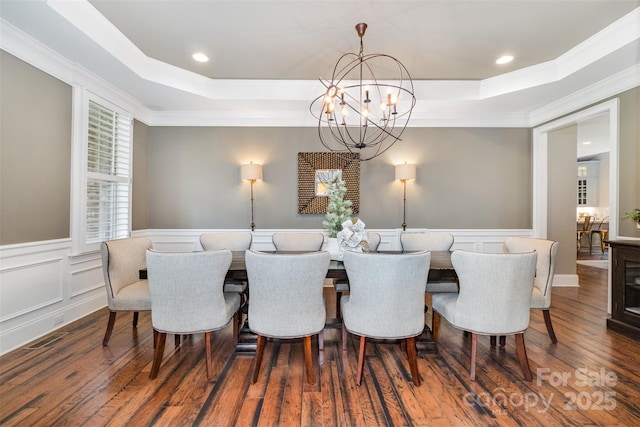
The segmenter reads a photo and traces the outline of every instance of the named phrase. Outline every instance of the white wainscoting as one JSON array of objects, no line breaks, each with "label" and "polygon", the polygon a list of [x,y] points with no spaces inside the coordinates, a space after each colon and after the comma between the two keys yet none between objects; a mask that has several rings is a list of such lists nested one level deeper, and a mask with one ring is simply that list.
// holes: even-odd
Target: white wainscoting
[{"label": "white wainscoting", "polygon": [[[49,241],[0,246],[0,354],[4,354],[106,306],[107,302],[104,287],[100,254],[96,252],[71,257],[71,239],[61,239]],[[504,239],[509,236],[532,237],[532,230],[428,230],[436,232],[448,232],[453,234],[455,239],[453,249],[487,252],[501,252]],[[199,238],[202,233],[222,230],[205,229],[199,230],[151,229],[134,232],[134,236],[151,237],[155,250],[166,251],[201,251]],[[325,233],[323,229],[311,230],[270,229],[253,231],[253,247],[257,250],[274,250],[271,240],[272,233],[280,231],[316,231]],[[401,229],[370,229],[381,234],[381,250],[399,250]],[[578,286],[577,275],[556,275],[553,286]],[[411,229],[407,232],[425,232],[425,229]],[[223,230],[228,231],[248,231],[244,230]]]},{"label": "white wainscoting", "polygon": [[0,354],[4,354],[105,306],[106,297],[102,275],[100,254],[96,252],[78,257],[71,257],[71,239],[66,239],[11,245],[0,246]]}]

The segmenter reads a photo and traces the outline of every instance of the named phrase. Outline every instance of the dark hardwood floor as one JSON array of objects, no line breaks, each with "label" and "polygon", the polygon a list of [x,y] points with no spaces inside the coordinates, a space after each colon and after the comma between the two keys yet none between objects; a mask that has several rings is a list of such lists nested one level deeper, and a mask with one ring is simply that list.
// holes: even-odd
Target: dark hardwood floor
[{"label": "dark hardwood floor", "polygon": [[[505,348],[490,348],[488,336],[478,338],[477,382],[468,380],[470,339],[442,320],[438,353],[419,356],[419,368],[423,382],[419,388],[411,384],[407,358],[396,343],[369,344],[362,386],[356,386],[357,342],[352,336],[347,353],[341,351],[340,331],[327,328],[321,362],[315,361],[317,384],[309,385],[305,383],[302,341],[269,341],[258,382],[250,385],[253,356],[234,354],[230,327],[213,334],[215,381],[207,382],[202,334],[184,340],[179,349],[168,339],[164,359],[157,380],[149,380],[153,352],[150,314],[141,314],[137,330],[131,329],[131,314],[119,315],[111,341],[106,348],[101,345],[108,314],[105,308],[0,359],[0,425],[49,426],[145,425],[168,426],[198,425],[347,426],[409,425],[475,426],[484,425],[618,425],[625,426],[640,425],[640,396],[639,343],[606,329],[607,270],[578,265],[581,288],[553,288],[552,317],[559,343],[550,343],[541,313],[533,311],[530,327],[525,334],[528,355],[534,376],[533,382],[525,382],[516,357],[514,339],[509,337]],[[333,291],[326,289],[327,307],[334,307]]]}]

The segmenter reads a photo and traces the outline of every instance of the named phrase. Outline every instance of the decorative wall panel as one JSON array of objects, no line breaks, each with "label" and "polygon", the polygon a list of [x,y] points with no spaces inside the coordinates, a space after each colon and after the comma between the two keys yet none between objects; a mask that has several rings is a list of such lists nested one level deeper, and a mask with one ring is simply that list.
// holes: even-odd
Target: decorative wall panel
[{"label": "decorative wall panel", "polygon": [[341,154],[325,152],[300,152],[298,156],[298,214],[321,214],[326,213],[329,198],[325,195],[319,195],[316,180],[316,171],[324,171],[339,170],[347,189],[345,199],[352,201],[352,210],[355,215],[359,212],[360,156],[356,153]]}]

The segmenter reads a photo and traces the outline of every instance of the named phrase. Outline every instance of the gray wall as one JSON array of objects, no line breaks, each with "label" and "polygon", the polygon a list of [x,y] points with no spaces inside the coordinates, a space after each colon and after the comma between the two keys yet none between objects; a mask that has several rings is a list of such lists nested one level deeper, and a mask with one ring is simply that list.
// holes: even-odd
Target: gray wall
[{"label": "gray wall", "polygon": [[[620,136],[619,159],[619,196],[620,215],[640,207],[640,86],[625,92],[620,95],[620,123],[619,128]],[[620,220],[619,227],[619,236],[640,237],[640,231],[630,219]]]},{"label": "gray wall", "polygon": [[72,92],[71,87],[9,54],[0,49],[0,245],[64,238],[70,237],[70,196]]},{"label": "gray wall", "polygon": [[[240,181],[239,165],[253,160],[264,164],[265,180],[256,184],[256,223],[259,228],[299,227],[304,228],[321,228],[322,215],[296,215],[296,152],[301,151],[320,151],[315,128],[190,128],[150,127],[136,121],[134,130],[133,228],[246,228],[250,222],[248,183]],[[399,227],[402,221],[402,185],[394,180],[394,164],[409,161],[418,164],[417,180],[408,184],[408,227],[447,228],[531,228],[531,146],[529,129],[441,128],[411,128],[405,132],[404,139],[382,158],[363,163],[361,174],[361,215],[370,228]],[[72,87],[0,50],[0,245],[69,237],[70,211],[71,109]],[[620,213],[640,206],[640,87],[617,95],[620,100]],[[620,221],[620,235],[640,237],[640,233],[630,221]]]},{"label": "gray wall", "polygon": [[[402,184],[394,179],[394,165],[406,161],[417,164],[417,180],[408,184],[407,222],[409,227],[421,228],[506,229],[530,228],[532,205],[531,134],[529,129],[453,128],[409,128],[403,135],[403,140],[381,157],[361,164],[360,216],[369,228],[395,228],[402,224]],[[255,222],[257,228],[321,228],[323,215],[297,215],[297,152],[322,151],[315,128],[220,128],[198,127],[154,127],[149,129],[148,160],[148,228],[247,228],[250,223],[249,184],[240,180],[240,165],[251,161],[263,164],[264,180],[255,183]]]},{"label": "gray wall", "polygon": [[559,242],[558,257],[556,263],[556,272],[560,274],[576,274],[576,209],[577,191],[576,182],[577,126],[574,125],[548,133],[548,163],[547,234],[548,238]]}]

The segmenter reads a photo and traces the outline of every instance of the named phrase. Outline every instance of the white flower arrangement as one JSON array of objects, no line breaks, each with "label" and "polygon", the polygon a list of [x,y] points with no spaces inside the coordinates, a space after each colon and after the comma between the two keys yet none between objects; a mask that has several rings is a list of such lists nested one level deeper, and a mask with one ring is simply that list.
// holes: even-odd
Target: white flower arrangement
[{"label": "white flower arrangement", "polygon": [[343,252],[349,250],[347,251],[363,252],[368,250],[368,238],[365,229],[365,223],[357,217],[345,221],[341,224],[342,230],[337,235],[339,250],[339,259],[342,259]]}]

